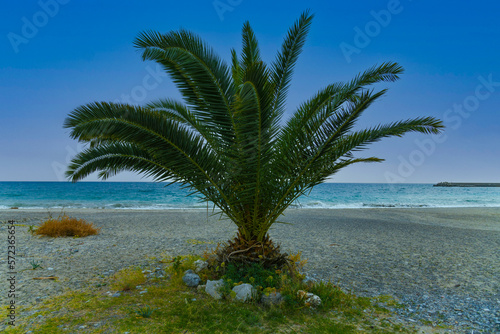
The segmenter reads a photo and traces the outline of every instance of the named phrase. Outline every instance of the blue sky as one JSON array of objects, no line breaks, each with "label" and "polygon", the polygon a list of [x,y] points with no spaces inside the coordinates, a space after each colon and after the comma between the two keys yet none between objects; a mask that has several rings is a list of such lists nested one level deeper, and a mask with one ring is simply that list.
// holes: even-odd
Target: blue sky
[{"label": "blue sky", "polygon": [[[371,146],[358,156],[376,156],[387,159],[384,163],[353,166],[335,175],[334,182],[404,182],[431,183],[441,181],[500,182],[500,27],[498,23],[499,1],[477,1],[473,2],[408,0],[339,2],[335,1],[260,1],[238,0],[176,1],[112,1],[43,0],[11,2],[3,5],[0,21],[0,181],[64,181],[64,170],[69,160],[81,148],[62,127],[66,115],[79,105],[95,101],[126,101],[141,104],[159,97],[180,97],[168,77],[158,71],[154,63],[142,61],[131,43],[140,31],[153,29],[162,32],[184,28],[197,32],[224,58],[228,60],[231,46],[240,49],[240,31],[245,20],[249,20],[257,35],[265,61],[272,61],[284,35],[303,10],[310,8],[315,17],[305,49],[297,65],[287,105],[290,115],[298,104],[329,83],[348,80],[368,67],[387,61],[396,61],[406,69],[400,81],[380,86],[389,88],[389,93],[366,113],[359,126],[366,126],[425,115],[434,116],[443,120],[447,128],[443,136],[408,135],[403,138],[389,139]],[[110,180],[117,181],[139,181],[142,177],[124,172]]]}]

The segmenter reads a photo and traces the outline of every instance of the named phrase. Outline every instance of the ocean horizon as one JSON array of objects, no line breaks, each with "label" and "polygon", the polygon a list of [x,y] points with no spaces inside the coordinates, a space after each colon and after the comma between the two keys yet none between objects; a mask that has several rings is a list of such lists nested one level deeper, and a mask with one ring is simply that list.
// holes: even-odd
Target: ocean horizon
[{"label": "ocean horizon", "polygon": [[[1,181],[0,186],[0,209],[106,209],[141,210],[196,209],[207,209],[207,202],[195,196],[187,196],[190,192],[176,184],[172,184],[148,182],[81,182],[77,183],[63,182],[31,182]],[[290,208],[311,209],[382,208],[464,207],[500,207],[500,188],[485,188],[433,187],[433,184],[394,184],[372,183],[324,183],[315,187],[308,196],[301,196]],[[212,205],[208,203],[210,209]]]}]

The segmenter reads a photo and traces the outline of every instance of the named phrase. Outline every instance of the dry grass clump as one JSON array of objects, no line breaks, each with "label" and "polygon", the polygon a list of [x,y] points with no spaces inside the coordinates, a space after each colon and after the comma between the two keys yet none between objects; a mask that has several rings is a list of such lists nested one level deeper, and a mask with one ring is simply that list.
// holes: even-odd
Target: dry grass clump
[{"label": "dry grass clump", "polygon": [[70,217],[65,214],[55,218],[50,218],[43,223],[37,230],[36,228],[35,234],[40,235],[44,235],[54,237],[62,237],[66,236],[81,237],[85,237],[90,235],[94,235],[99,234],[100,228],[96,228],[93,224],[88,222],[83,219],[79,219]]}]

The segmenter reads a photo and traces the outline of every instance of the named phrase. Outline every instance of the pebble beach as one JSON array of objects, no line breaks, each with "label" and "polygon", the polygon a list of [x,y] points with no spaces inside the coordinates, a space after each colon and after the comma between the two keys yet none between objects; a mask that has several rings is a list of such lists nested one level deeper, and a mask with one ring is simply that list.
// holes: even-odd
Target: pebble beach
[{"label": "pebble beach", "polygon": [[[290,224],[274,224],[269,236],[282,245],[282,249],[290,253],[302,252],[302,258],[309,260],[304,269],[310,278],[329,280],[339,285],[343,290],[370,297],[389,295],[397,299],[404,307],[393,309],[403,322],[450,326],[449,333],[500,333],[500,208],[372,208],[368,209],[289,209],[281,220]],[[32,236],[28,231],[29,225],[39,225],[49,214],[43,210],[11,210],[0,210],[0,267],[0,282],[7,282],[7,221],[16,220],[17,303],[29,306],[66,290],[83,288],[92,282],[128,266],[137,265],[154,272],[156,264],[150,259],[168,255],[199,254],[232,237],[236,230],[234,224],[218,215],[207,215],[206,210],[97,210],[91,209],[65,210],[66,214],[92,222],[101,229],[100,234],[83,238],[53,238]],[[0,303],[7,305],[7,283],[0,285]],[[58,276],[58,281],[32,279],[39,276]],[[33,261],[42,265],[43,269],[31,270]],[[52,212],[53,217],[60,212]]]}]

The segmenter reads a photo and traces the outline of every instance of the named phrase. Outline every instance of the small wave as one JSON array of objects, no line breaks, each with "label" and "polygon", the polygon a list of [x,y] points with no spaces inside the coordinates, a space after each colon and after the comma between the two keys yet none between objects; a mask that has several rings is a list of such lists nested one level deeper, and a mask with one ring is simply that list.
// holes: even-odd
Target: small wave
[{"label": "small wave", "polygon": [[400,203],[394,204],[374,203],[363,203],[363,207],[382,208],[419,208],[430,207],[430,205],[424,204],[402,204]]},{"label": "small wave", "polygon": [[394,204],[371,204],[363,203],[363,207],[380,208],[391,208],[398,207]]}]

